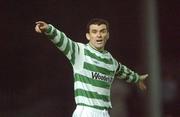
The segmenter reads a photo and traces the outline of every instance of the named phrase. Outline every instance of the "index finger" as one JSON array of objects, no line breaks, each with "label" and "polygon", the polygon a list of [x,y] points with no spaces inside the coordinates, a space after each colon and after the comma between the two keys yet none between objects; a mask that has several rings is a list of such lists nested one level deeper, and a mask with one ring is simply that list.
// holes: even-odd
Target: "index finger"
[{"label": "index finger", "polygon": [[38,21],[34,23],[38,24],[44,24],[46,22],[40,21]]}]

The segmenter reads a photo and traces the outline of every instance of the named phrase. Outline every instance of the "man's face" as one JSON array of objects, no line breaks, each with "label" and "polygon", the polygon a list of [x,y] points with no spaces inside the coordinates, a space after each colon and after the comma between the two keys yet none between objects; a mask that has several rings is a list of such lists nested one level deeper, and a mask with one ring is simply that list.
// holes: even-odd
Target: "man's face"
[{"label": "man's face", "polygon": [[89,41],[90,45],[97,50],[99,50],[99,51],[104,49],[106,42],[107,41],[109,37],[109,33],[105,24],[97,25],[98,24],[93,24],[89,26],[89,33],[86,33],[86,37]]}]

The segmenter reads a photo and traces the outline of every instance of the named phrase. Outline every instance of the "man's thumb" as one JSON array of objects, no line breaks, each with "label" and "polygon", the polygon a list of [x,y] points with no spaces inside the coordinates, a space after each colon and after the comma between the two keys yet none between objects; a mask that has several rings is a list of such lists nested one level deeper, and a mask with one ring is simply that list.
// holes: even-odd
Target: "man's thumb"
[{"label": "man's thumb", "polygon": [[147,78],[148,76],[148,74],[145,74],[140,76],[140,80],[143,80]]}]

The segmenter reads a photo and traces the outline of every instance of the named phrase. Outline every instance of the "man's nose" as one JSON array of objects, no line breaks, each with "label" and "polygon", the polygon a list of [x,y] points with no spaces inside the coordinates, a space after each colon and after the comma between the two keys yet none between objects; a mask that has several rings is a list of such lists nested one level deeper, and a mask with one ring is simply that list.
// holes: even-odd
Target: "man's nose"
[{"label": "man's nose", "polygon": [[98,37],[101,37],[101,33],[99,31],[97,34]]}]

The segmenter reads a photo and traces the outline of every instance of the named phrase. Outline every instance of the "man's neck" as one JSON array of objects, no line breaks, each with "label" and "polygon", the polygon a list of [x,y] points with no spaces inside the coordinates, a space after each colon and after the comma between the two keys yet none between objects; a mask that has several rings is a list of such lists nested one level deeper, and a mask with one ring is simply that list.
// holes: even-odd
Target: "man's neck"
[{"label": "man's neck", "polygon": [[104,48],[98,49],[94,47],[91,43],[88,43],[90,47],[96,50],[97,51],[102,52],[100,53],[104,52]]}]

